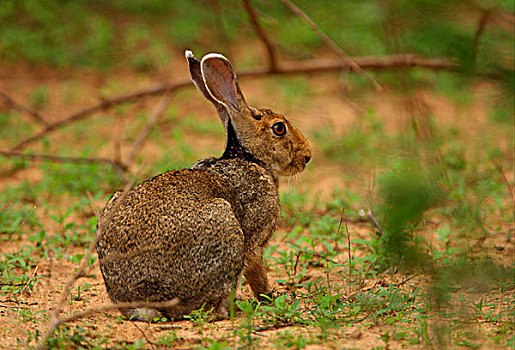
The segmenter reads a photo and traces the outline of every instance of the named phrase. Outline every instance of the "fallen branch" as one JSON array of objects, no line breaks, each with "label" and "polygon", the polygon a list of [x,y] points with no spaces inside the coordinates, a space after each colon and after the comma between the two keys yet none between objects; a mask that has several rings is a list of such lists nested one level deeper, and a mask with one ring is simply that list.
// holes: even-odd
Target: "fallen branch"
[{"label": "fallen branch", "polygon": [[352,287],[353,267],[352,261],[351,246],[351,238],[350,233],[348,229],[348,225],[346,224],[345,223],[345,228],[347,235],[347,245],[348,255],[349,275],[349,290],[348,294],[351,295],[352,293]]},{"label": "fallen branch", "polygon": [[116,173],[126,182],[125,174],[124,173],[127,169],[125,165],[106,158],[97,158],[75,157],[56,156],[43,154],[27,154],[19,152],[7,151],[0,151],[0,155],[9,158],[15,157],[22,158],[26,158],[34,160],[47,160],[55,162],[63,163],[67,162],[74,163],[101,163],[106,164],[112,166]]},{"label": "fallen branch", "polygon": [[37,264],[32,275],[21,290],[20,293],[20,295],[23,295],[23,293],[36,276],[39,267]]},{"label": "fallen branch", "polygon": [[[33,214],[36,208],[37,207],[33,207],[27,214],[23,219],[20,224],[18,224],[16,229],[14,233],[12,234],[11,235],[6,245],[3,247],[1,253],[0,251],[0,256],[1,256],[6,252],[8,248],[11,244],[14,237],[20,230],[21,228],[32,214]],[[0,286],[5,285],[13,286],[17,286],[24,285],[24,283],[18,284],[0,283]]]},{"label": "fallen branch", "polygon": [[[139,174],[139,171],[131,180],[126,183],[119,199],[117,200],[108,216],[102,220],[98,217],[98,222],[95,238],[91,243],[86,253],[82,259],[76,272],[66,283],[57,304],[51,311],[47,329],[38,346],[38,349],[45,349],[49,338],[58,326],[62,324],[95,313],[121,308],[140,307],[138,306],[132,306],[133,304],[151,307],[164,307],[162,306],[154,306],[153,303],[144,302],[134,303],[119,303],[100,307],[87,310],[81,313],[64,318],[60,318],[60,314],[71,291],[73,285],[83,274],[88,265],[89,258],[95,248],[100,235],[110,223],[114,213],[125,201],[128,193]],[[91,196],[87,196],[95,213],[98,214],[98,211],[92,200]],[[165,303],[177,302],[176,299]]]},{"label": "fallen branch", "polygon": [[152,341],[150,339],[144,331],[138,326],[136,322],[133,322],[132,325],[137,329],[138,329],[143,336],[147,341],[152,348],[153,349],[155,350],[156,348],[156,344]]},{"label": "fallen branch", "polygon": [[317,34],[322,40],[351,66],[351,68],[358,72],[364,76],[370,81],[377,91],[381,91],[384,89],[382,87],[376,80],[363,70],[363,68],[353,59],[338,45],[326,34],[322,31],[308,15],[298,7],[294,4],[288,0],[279,0],[282,4],[289,8],[292,12],[302,18]]},{"label": "fallen branch", "polygon": [[47,134],[67,124],[81,120],[99,111],[104,110],[123,103],[130,102],[142,97],[155,95],[159,95],[165,92],[172,92],[178,89],[191,85],[190,80],[184,80],[173,83],[156,84],[142,90],[138,90],[128,94],[109,99],[104,99],[99,103],[72,114],[68,117],[49,125],[44,129],[18,144],[11,150],[20,150],[32,142],[40,139]]},{"label": "fallen branch", "polygon": [[[31,306],[36,305],[38,305],[38,302],[27,302],[15,300],[7,299],[3,300],[0,300],[0,303],[14,303],[20,305],[20,304],[25,305]],[[25,283],[21,283],[19,284],[15,284],[13,285],[20,286],[18,285],[22,285]]]},{"label": "fallen branch", "polygon": [[[86,118],[99,111],[108,109],[114,106],[124,103],[133,101],[143,97],[159,95],[167,92],[172,93],[180,89],[194,86],[188,78],[180,81],[156,84],[144,89],[138,90],[128,94],[119,96],[109,99],[105,99],[99,103],[77,112],[59,121],[52,124],[16,145],[12,149],[13,151],[20,150],[50,133],[66,125]],[[411,68],[415,67],[438,70],[452,70],[458,67],[456,63],[446,58],[428,59],[409,54],[407,55],[398,55],[359,57],[352,59],[361,69],[380,70]],[[258,77],[269,75],[285,75],[310,74],[339,71],[343,69],[348,69],[355,72],[354,65],[345,60],[339,59],[326,60],[324,59],[317,59],[301,62],[289,62],[279,65],[278,70],[272,72],[269,67],[263,67],[241,71],[237,74],[239,78]]]},{"label": "fallen branch", "polygon": [[42,124],[46,126],[49,126],[49,124],[42,115],[38,112],[19,103],[3,92],[0,92],[0,96],[7,104],[16,109],[26,114]]},{"label": "fallen branch", "polygon": [[[126,308],[156,308],[156,309],[173,307],[179,303],[179,299],[175,298],[171,300],[163,302],[126,302],[116,303],[88,309],[82,312],[62,318],[56,319],[54,329],[63,324],[77,320],[81,318],[89,316],[93,314],[99,313]],[[43,341],[40,345],[44,344]]]},{"label": "fallen branch", "polygon": [[19,306],[15,306],[1,305],[0,303],[0,307],[10,309],[30,309],[29,307]]}]

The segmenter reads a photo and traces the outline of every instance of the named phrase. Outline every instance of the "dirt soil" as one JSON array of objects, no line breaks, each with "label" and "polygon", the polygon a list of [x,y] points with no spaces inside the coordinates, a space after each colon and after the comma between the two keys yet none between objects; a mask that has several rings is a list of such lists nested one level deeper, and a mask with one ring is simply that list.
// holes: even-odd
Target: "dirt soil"
[{"label": "dirt soil", "polygon": [[[19,66],[0,66],[0,91],[5,91],[22,104],[29,104],[28,92],[41,85],[48,86],[49,102],[43,112],[49,121],[55,121],[98,101],[99,89],[109,95],[110,86],[125,87],[125,91],[147,86],[158,81],[185,77],[187,73],[184,68],[166,67],[160,74],[145,76],[128,72],[116,72],[109,77],[86,70],[65,72]],[[278,111],[286,111],[299,129],[308,136],[320,126],[329,125],[342,134],[357,123],[360,116],[360,109],[338,98],[340,85],[333,75],[307,78],[315,93],[308,100],[291,107],[281,97],[279,91],[274,89],[274,78],[245,80],[241,82],[242,90],[247,93],[250,103],[260,106],[270,105]],[[42,279],[33,290],[26,289],[16,303],[1,299],[0,318],[0,348],[23,348],[26,341],[35,346],[35,341],[27,339],[27,331],[37,330],[43,335],[47,325],[47,310],[52,310],[59,299],[64,286],[78,265],[65,259],[57,260],[51,257],[39,261],[32,274]],[[101,337],[108,339],[107,347],[113,347],[145,339],[145,348],[156,348],[158,337],[176,332],[176,348],[190,348],[203,345],[200,332],[191,321],[157,324],[121,321],[117,310],[91,315],[66,325],[70,327],[78,325],[91,332],[90,338]],[[445,98],[421,90],[420,96],[431,109],[437,124],[447,127],[465,127],[473,140],[478,134],[488,134],[490,129],[484,99],[479,99],[466,108],[457,106]],[[335,188],[345,188],[352,185],[345,182],[340,174],[346,172],[345,167],[325,159],[318,145],[313,141],[313,166],[301,175],[300,180],[282,181],[282,191],[292,186],[317,196],[322,200],[332,197]],[[330,330],[329,341],[306,346],[306,349],[368,349],[386,345],[382,337],[393,325],[365,325],[357,321],[355,326]],[[87,282],[90,288],[79,292],[75,287],[64,305],[63,316],[110,303],[96,262],[92,270],[76,282],[74,286],[80,286]],[[397,132],[406,126],[406,116],[398,97],[392,92],[387,91],[380,94],[369,94],[356,104],[375,108],[387,132]],[[193,89],[173,96],[172,104],[180,117],[192,112],[202,121],[217,118],[211,107],[200,98]],[[288,330],[293,334],[316,334],[317,330],[298,326],[271,327],[263,323],[254,335],[263,349],[275,344],[274,334]],[[0,177],[0,189],[24,180],[39,182],[42,175],[36,167]],[[207,324],[204,331],[206,336],[226,334],[228,344],[234,339],[234,326],[230,320]],[[209,136],[196,146],[200,157],[220,154],[224,141]],[[503,237],[498,237],[489,242],[490,246],[503,246],[502,250],[494,250],[500,260],[513,264],[514,245]],[[88,142],[87,122],[83,140],[70,140],[64,128],[49,135],[47,143],[71,143],[78,148]],[[347,222],[353,238],[366,240],[376,233],[374,227],[368,223]],[[279,294],[287,292],[289,287],[274,281],[286,278],[286,272],[282,267],[278,269],[269,261],[269,279]],[[329,284],[341,283],[338,270],[328,277],[323,268],[309,265],[307,273],[308,278],[325,278]],[[150,162],[161,157],[161,148],[149,139],[139,154]],[[30,244],[27,233],[13,241],[0,243],[0,251],[15,252],[24,244]],[[136,115],[138,109],[151,110],[159,100],[147,98],[126,111],[129,116]],[[118,131],[114,117],[112,122],[105,122],[96,131],[111,139]],[[53,221],[45,218],[46,208],[37,208],[36,212],[48,231],[58,228]],[[281,228],[270,243],[286,250],[285,228]],[[389,280],[367,281],[365,288],[372,288],[378,284],[399,283],[404,278],[400,275]],[[422,277],[417,277],[403,284],[403,288],[409,291],[426,282]],[[31,322],[13,310],[25,306],[33,312]],[[42,142],[36,142],[27,148],[33,153],[43,152]],[[63,103],[62,94],[77,94],[73,103]],[[390,339],[388,348],[403,348],[402,341]],[[428,237],[439,225],[438,218],[434,218],[433,224],[428,226]],[[108,116],[107,111],[89,119],[92,123]],[[122,153],[126,154],[130,146],[129,140],[122,140]],[[336,260],[346,262],[347,251],[342,249]],[[0,140],[0,148],[5,149],[13,144],[8,140]],[[250,287],[243,285],[244,298],[251,298]],[[376,174],[357,174],[353,176],[363,176],[371,182]],[[65,252],[70,255],[84,252],[79,247]],[[106,149],[99,156],[112,156],[112,149]],[[365,187],[352,189],[364,193],[371,189]],[[489,294],[488,298],[493,301],[499,295]],[[495,348],[495,344],[490,342],[484,348]],[[105,203],[97,200],[96,205],[101,208]],[[66,208],[66,197],[59,204]],[[124,124],[123,131],[133,126]],[[245,317],[239,312],[236,319]],[[169,126],[163,125],[163,134]]]}]

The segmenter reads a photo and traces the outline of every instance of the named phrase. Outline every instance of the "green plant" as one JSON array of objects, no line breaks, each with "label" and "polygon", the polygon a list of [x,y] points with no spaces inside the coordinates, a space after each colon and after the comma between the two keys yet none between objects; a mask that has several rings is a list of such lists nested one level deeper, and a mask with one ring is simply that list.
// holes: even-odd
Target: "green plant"
[{"label": "green plant", "polygon": [[201,345],[203,345],[206,340],[205,335],[205,331],[209,324],[210,321],[211,323],[214,319],[213,308],[205,311],[204,306],[197,310],[193,310],[190,315],[186,315],[185,318],[189,320],[193,323],[195,328],[199,334],[201,338]]},{"label": "green plant", "polygon": [[244,318],[239,326],[235,332],[237,333],[240,347],[246,349],[251,349],[256,347],[259,343],[258,339],[253,336],[254,328],[254,318],[259,314],[259,310],[261,303],[255,300],[236,300],[235,302],[239,310],[244,311]]},{"label": "green plant", "polygon": [[34,90],[30,95],[31,106],[35,109],[38,110],[45,108],[49,101],[49,96],[48,87],[44,86],[40,86],[35,89]]},{"label": "green plant", "polygon": [[162,335],[158,338],[157,343],[157,345],[164,347],[168,347],[173,348],[171,347],[176,347],[176,342],[182,339],[177,335],[177,331],[170,331],[165,334],[166,335]]}]

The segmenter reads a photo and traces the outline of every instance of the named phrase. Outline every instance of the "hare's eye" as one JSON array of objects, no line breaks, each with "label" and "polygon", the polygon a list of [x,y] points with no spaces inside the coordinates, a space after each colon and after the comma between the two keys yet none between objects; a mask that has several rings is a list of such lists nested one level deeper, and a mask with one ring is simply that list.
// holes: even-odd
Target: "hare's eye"
[{"label": "hare's eye", "polygon": [[282,122],[276,122],[272,127],[272,129],[273,133],[277,136],[284,136],[286,133],[286,127],[284,123]]}]

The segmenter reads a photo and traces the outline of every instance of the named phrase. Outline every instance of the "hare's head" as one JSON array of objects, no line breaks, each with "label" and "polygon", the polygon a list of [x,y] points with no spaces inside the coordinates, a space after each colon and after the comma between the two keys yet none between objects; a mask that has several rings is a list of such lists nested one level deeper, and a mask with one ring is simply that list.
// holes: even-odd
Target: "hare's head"
[{"label": "hare's head", "polygon": [[282,115],[273,112],[267,109],[258,109],[248,105],[238,85],[235,73],[229,61],[223,55],[212,53],[203,57],[201,61],[194,58],[190,51],[185,51],[189,63],[192,80],[205,97],[215,106],[224,125],[227,137],[227,143],[224,157],[233,157],[239,155],[250,157],[256,160],[266,168],[279,175],[291,175],[303,170],[311,157],[310,147],[303,135]]}]

